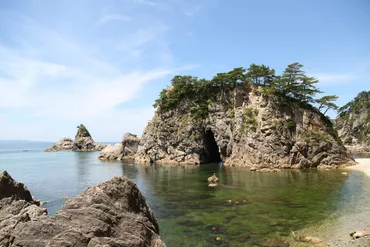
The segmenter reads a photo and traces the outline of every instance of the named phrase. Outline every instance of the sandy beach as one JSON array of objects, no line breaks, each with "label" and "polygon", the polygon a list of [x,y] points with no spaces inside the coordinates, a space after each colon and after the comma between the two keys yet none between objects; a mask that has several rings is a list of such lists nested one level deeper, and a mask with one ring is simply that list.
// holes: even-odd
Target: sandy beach
[{"label": "sandy beach", "polygon": [[354,166],[347,167],[346,169],[352,170],[356,170],[364,172],[367,176],[370,176],[370,158],[358,158],[354,160],[358,163]]}]

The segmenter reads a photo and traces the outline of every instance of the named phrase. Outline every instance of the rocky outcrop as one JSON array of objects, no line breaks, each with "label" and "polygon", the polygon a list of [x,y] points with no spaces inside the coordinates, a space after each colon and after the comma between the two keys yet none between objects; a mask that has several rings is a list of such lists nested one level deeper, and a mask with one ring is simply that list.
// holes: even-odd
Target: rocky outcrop
[{"label": "rocky outcrop", "polygon": [[289,101],[277,96],[264,94],[262,88],[252,85],[239,87],[228,93],[224,92],[221,98],[232,99],[226,103],[220,103],[215,100],[209,104],[207,116],[202,118],[194,118],[190,113],[197,105],[186,100],[182,101],[176,108],[164,111],[157,109],[154,117],[144,130],[138,151],[135,158],[136,162],[179,163],[189,163],[196,164],[222,161],[227,166],[247,166],[255,168],[307,168],[311,167],[332,168],[355,164],[353,160],[341,142],[332,126],[332,122],[317,110],[308,105],[293,101]]},{"label": "rocky outcrop", "polygon": [[122,142],[117,144],[113,146],[109,145],[102,150],[99,155],[99,159],[104,160],[133,160],[138,149],[140,139],[137,135],[129,133],[126,133],[123,137]]},{"label": "rocky outcrop", "polygon": [[73,199],[67,201],[60,211],[51,217],[47,217],[45,210],[28,201],[18,197],[18,186],[23,187],[11,180],[15,193],[10,197],[1,193],[0,208],[0,246],[27,246],[31,247],[42,246],[113,246],[132,247],[136,246],[165,247],[159,236],[159,228],[152,211],[146,203],[145,199],[133,182],[124,177],[115,177],[107,182],[90,187]]},{"label": "rocky outcrop", "polygon": [[63,138],[51,147],[46,149],[45,151],[47,152],[66,151],[79,151],[83,152],[94,151],[100,151],[106,147],[106,145],[98,144],[100,143],[95,142],[87,129],[82,123],[79,127],[78,125],[78,130],[74,140],[73,140],[69,138]]},{"label": "rocky outcrop", "polygon": [[27,202],[34,202],[34,201],[29,190],[23,185],[25,184],[15,182],[13,178],[5,171],[0,174],[0,199],[11,197],[17,200],[23,200]]},{"label": "rocky outcrop", "polygon": [[73,147],[73,140],[69,138],[63,138],[57,142],[53,146],[46,149],[45,151],[49,152],[64,151],[71,151]]},{"label": "rocky outcrop", "polygon": [[344,106],[340,108],[338,117],[335,119],[334,124],[335,128],[338,132],[338,133],[344,144],[348,146],[348,149],[354,152],[370,152],[370,91],[364,92],[359,93],[357,97],[352,101],[348,103]]}]

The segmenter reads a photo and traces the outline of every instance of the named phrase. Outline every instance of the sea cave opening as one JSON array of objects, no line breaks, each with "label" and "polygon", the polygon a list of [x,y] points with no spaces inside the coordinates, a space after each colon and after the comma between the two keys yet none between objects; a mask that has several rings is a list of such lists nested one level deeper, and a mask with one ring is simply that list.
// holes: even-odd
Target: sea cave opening
[{"label": "sea cave opening", "polygon": [[211,129],[207,129],[205,132],[203,142],[204,140],[204,153],[202,161],[202,163],[217,163],[221,161],[222,161],[221,158],[219,150],[219,148],[214,137],[214,135]]}]

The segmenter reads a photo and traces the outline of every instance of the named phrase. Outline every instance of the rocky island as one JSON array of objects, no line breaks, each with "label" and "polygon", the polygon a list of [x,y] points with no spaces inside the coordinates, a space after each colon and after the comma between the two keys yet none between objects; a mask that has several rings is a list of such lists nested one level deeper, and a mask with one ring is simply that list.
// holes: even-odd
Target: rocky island
[{"label": "rocky island", "polygon": [[46,209],[40,208],[32,198],[31,194],[23,184],[15,182],[6,171],[0,174],[0,246],[23,246],[27,247],[52,246],[126,246],[166,247],[159,236],[159,227],[151,209],[147,204],[144,197],[133,182],[124,177],[115,177],[108,181],[88,188],[76,197],[67,201],[60,211],[51,217],[46,216]]},{"label": "rocky island", "polygon": [[361,153],[366,152],[370,153],[370,91],[363,91],[356,96],[353,100],[345,105],[339,109],[339,113],[338,117],[334,120],[334,125],[339,135],[343,142],[351,152],[357,153]]},{"label": "rocky island", "polygon": [[106,145],[103,145],[98,143],[94,141],[91,135],[87,129],[83,124],[82,124],[77,127],[78,129],[77,133],[74,140],[73,140],[69,138],[63,138],[51,147],[46,149],[45,151],[47,152],[68,151],[79,151],[83,152],[94,151],[100,151],[106,147]]},{"label": "rocky island", "polygon": [[200,79],[190,76],[174,76],[170,87],[162,91],[159,98],[154,105],[157,109],[153,118],[144,131],[135,158],[135,162],[150,162],[180,164],[185,163],[197,164],[202,163],[209,163],[222,161],[226,166],[246,166],[254,169],[271,168],[336,168],[355,164],[351,156],[343,145],[331,121],[313,105],[317,102],[324,102],[324,106],[330,107],[324,100],[316,100],[312,97],[320,91],[313,85],[318,82],[315,78],[307,76],[302,69],[302,65],[295,63],[288,66],[282,75],[275,75],[275,71],[264,65],[258,65],[252,64],[248,70],[237,68],[227,73],[219,73],[210,80]]}]

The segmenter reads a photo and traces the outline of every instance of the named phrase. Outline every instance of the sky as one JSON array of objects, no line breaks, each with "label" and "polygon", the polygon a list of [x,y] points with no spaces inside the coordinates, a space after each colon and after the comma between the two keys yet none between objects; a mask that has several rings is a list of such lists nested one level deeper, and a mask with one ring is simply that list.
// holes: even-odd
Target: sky
[{"label": "sky", "polygon": [[[247,67],[252,63],[269,65],[280,74],[287,65],[296,62],[303,64],[308,75],[317,77],[320,81],[318,87],[327,94],[339,95],[337,105],[343,105],[354,98],[359,92],[370,89],[370,0],[278,0],[104,0],[51,1],[47,0],[1,0],[0,5],[0,140],[23,140],[56,141],[63,137],[73,137],[79,124],[83,123],[97,141],[120,141],[124,133],[131,132],[140,135],[155,111],[152,105],[162,89],[168,86],[172,77],[178,74],[210,78],[218,72],[226,72],[236,67]],[[331,111],[330,116],[334,117],[335,113]]]}]

